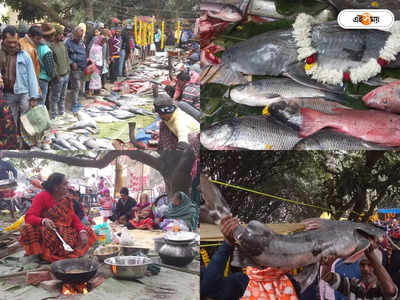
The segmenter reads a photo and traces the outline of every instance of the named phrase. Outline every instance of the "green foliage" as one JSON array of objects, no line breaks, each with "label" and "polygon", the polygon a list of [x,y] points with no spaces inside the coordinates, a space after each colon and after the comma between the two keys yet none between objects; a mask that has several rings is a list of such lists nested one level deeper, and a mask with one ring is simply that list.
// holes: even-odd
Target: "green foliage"
[{"label": "green foliage", "polygon": [[315,15],[323,10],[328,7],[328,2],[323,3],[318,1],[310,0],[296,0],[294,4],[293,0],[275,0],[275,3],[277,12],[283,15],[289,16],[303,12],[308,14]]},{"label": "green foliage", "polygon": [[[202,172],[215,179],[289,199],[319,206],[323,208],[331,209],[335,218],[346,217],[355,220],[359,219],[359,214],[365,212],[367,216],[373,214],[375,207],[398,207],[400,203],[399,189],[400,175],[400,153],[395,151],[283,151],[203,151],[201,155],[202,167]],[[254,219],[264,222],[294,222],[311,217],[319,217],[323,210],[316,209],[280,201],[225,187],[219,187],[224,197],[227,201],[234,215],[238,215],[242,220],[247,222]]]}]

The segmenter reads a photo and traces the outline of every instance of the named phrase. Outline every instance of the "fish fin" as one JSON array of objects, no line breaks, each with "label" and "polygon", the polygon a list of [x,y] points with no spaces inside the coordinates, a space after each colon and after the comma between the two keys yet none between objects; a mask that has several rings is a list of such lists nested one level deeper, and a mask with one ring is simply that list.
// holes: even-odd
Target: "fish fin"
[{"label": "fish fin", "polygon": [[315,263],[304,267],[302,271],[297,275],[293,277],[299,285],[301,290],[300,293],[303,293],[307,288],[307,287],[311,285],[317,276],[317,275],[319,271],[320,267],[319,263]]},{"label": "fish fin", "polygon": [[344,95],[343,87],[336,85],[337,86],[323,84],[311,78],[306,73],[304,69],[304,63],[300,62],[295,64],[290,65],[288,69],[282,74],[285,76],[290,78],[300,84],[326,92],[340,95]]},{"label": "fish fin", "polygon": [[301,108],[302,123],[300,128],[299,135],[302,137],[307,137],[317,132],[325,127],[326,127],[326,125],[324,121],[323,116],[327,116],[328,115],[308,108]]}]

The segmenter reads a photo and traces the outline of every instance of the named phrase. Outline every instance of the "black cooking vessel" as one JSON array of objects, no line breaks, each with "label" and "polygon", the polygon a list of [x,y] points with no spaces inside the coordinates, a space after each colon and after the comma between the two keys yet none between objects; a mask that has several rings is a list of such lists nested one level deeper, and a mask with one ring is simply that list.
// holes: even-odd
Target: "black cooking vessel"
[{"label": "black cooking vessel", "polygon": [[[94,261],[88,259],[80,258],[76,258],[72,259],[65,259],[57,261],[51,264],[51,269],[56,278],[63,281],[65,283],[83,283],[88,281],[95,276],[98,268],[98,264]],[[80,270],[83,272],[75,273],[67,273],[70,271],[76,271]]]}]

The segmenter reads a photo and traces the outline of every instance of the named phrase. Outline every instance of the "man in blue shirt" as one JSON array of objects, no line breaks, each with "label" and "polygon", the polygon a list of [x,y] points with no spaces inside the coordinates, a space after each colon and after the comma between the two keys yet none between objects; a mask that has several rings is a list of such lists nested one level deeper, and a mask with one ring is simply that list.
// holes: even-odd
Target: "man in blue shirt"
[{"label": "man in blue shirt", "polygon": [[21,49],[21,46],[18,40],[17,29],[13,26],[7,26],[2,33],[2,40],[3,38],[2,48],[0,51],[0,70],[1,74],[0,83],[0,88],[4,88],[4,97],[10,106],[14,121],[18,125],[20,115],[26,112],[30,109],[30,105],[35,106],[39,97],[39,87],[36,75],[32,61],[28,53]]},{"label": "man in blue shirt", "polygon": [[80,104],[79,99],[79,92],[82,87],[83,81],[83,73],[86,67],[87,61],[86,48],[82,39],[83,35],[83,29],[79,26],[75,28],[75,29],[71,38],[67,39],[65,43],[67,48],[69,57],[71,64],[71,86],[72,90],[71,94],[72,106],[72,111],[77,112],[82,105]]},{"label": "man in blue shirt", "polygon": [[160,29],[159,29],[157,25],[156,24],[155,29],[154,44],[155,42],[157,52],[160,52],[161,50],[161,36],[162,34]]}]

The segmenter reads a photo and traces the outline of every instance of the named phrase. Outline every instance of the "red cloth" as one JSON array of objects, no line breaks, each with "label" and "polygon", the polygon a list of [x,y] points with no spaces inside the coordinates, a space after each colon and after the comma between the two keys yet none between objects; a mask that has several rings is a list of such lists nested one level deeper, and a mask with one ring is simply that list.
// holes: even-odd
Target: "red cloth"
[{"label": "red cloth", "polygon": [[[40,226],[43,218],[43,213],[56,204],[54,198],[48,191],[43,191],[36,195],[33,200],[30,208],[27,212],[25,218],[25,223],[30,224],[34,226]],[[72,212],[73,216],[72,227],[79,231],[84,229],[84,227],[79,219],[73,211]]]}]

